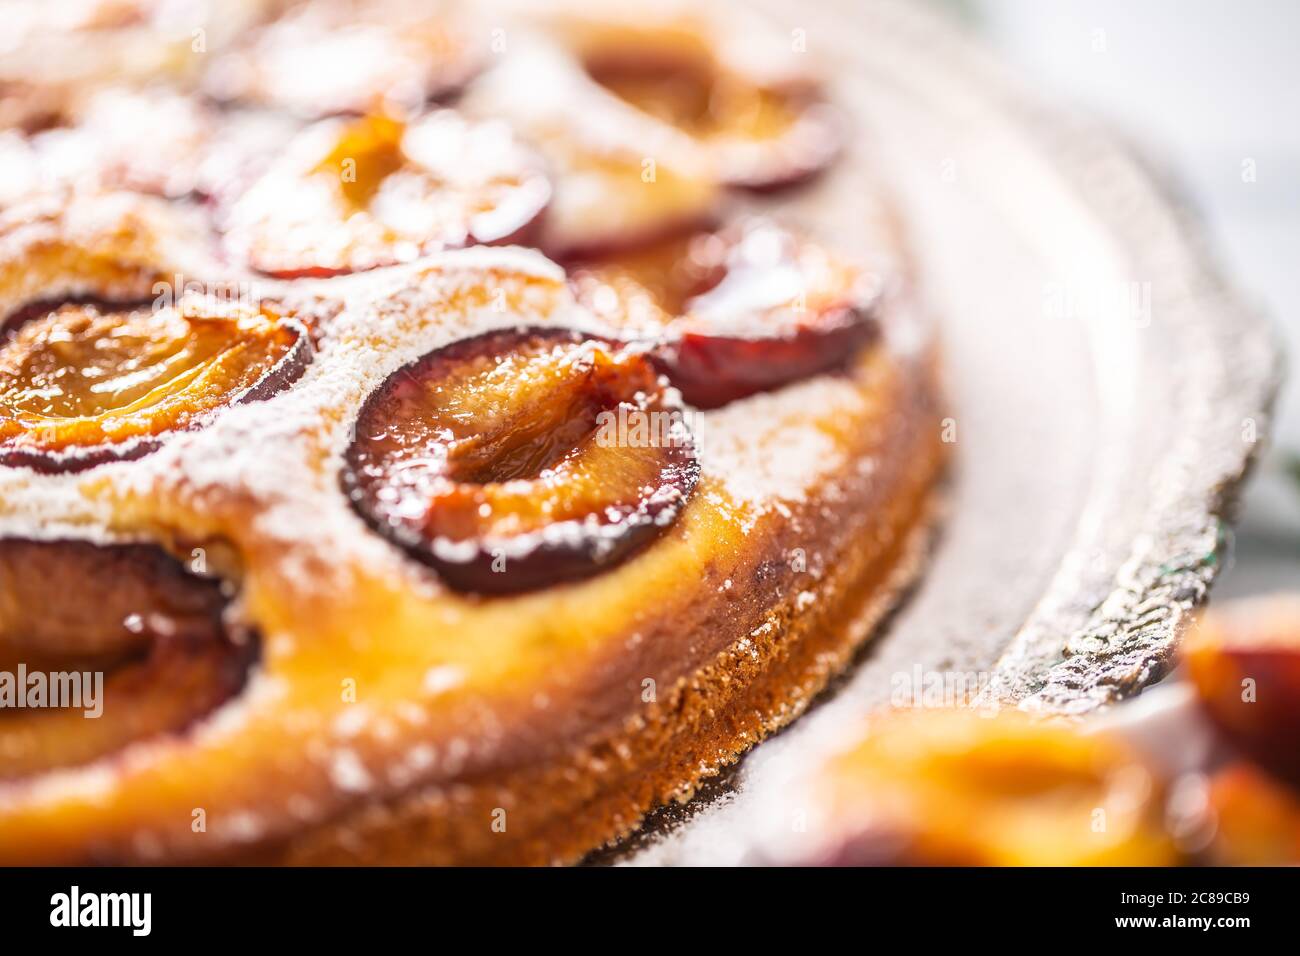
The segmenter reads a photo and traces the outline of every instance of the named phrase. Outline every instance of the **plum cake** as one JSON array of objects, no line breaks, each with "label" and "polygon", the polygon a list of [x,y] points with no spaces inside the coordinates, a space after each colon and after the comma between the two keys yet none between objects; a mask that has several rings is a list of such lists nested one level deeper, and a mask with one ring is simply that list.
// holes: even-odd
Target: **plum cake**
[{"label": "plum cake", "polygon": [[85,0],[25,7],[17,42],[0,63],[0,663],[0,862],[20,863],[546,864],[572,862],[626,834],[799,714],[860,647],[921,566],[943,457],[937,350],[886,193],[865,196],[858,238],[845,243],[789,209],[847,159],[852,126],[805,57],[781,49],[781,26],[667,3],[612,13],[607,6],[262,0],[219,5]]}]

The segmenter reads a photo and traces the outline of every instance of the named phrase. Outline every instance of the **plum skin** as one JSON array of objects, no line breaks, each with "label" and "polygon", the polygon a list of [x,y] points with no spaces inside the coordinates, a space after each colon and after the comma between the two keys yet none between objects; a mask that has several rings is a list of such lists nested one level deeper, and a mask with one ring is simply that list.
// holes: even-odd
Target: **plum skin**
[{"label": "plum skin", "polygon": [[[0,467],[27,468],[41,474],[60,474],[77,472],[108,463],[134,460],[157,451],[170,433],[202,427],[218,409],[210,409],[178,429],[167,429],[158,434],[133,436],[124,440],[53,448],[13,446],[0,447]],[[306,325],[293,317],[281,316],[276,319],[278,325],[293,334],[294,340],[285,352],[255,380],[232,396],[227,403],[227,407],[266,400],[293,385],[305,372],[314,357],[312,337]],[[43,301],[30,304],[9,315],[0,325],[0,347],[24,325],[67,306],[82,306],[106,312],[133,311],[149,306],[149,302],[115,302],[92,297],[74,297],[59,301]]]},{"label": "plum skin", "polygon": [[[195,574],[158,545],[139,543],[98,543],[68,538],[49,539],[5,538],[0,539],[0,670],[25,664],[30,671],[90,670],[102,673],[99,718],[85,724],[77,708],[55,708],[15,713],[0,722],[0,785],[35,774],[113,758],[134,743],[182,733],[241,692],[260,658],[259,634],[226,617],[229,599],[218,580]],[[67,602],[73,592],[80,600]]]},{"label": "plum skin", "polygon": [[[700,470],[688,435],[682,441],[671,447],[626,453],[659,455],[652,486],[643,487],[636,501],[594,499],[583,517],[562,519],[510,535],[485,534],[471,539],[450,539],[438,533],[433,520],[400,520],[376,504],[385,482],[383,476],[367,472],[374,467],[360,438],[349,447],[339,481],[355,510],[370,528],[434,571],[454,590],[487,595],[507,595],[580,580],[625,561],[656,538],[675,519],[698,483]],[[561,329],[498,330],[457,342],[423,356],[390,375],[364,403],[358,417],[358,435],[371,426],[384,427],[383,406],[394,391],[428,379],[430,368],[481,357],[507,355],[516,344],[530,340],[575,347],[593,343],[613,349],[623,349],[620,343]],[[637,353],[629,360],[639,376],[635,396],[643,401],[639,410],[681,411],[663,391],[649,359]],[[450,492],[439,499],[445,501],[462,497],[471,502],[478,490],[505,486],[497,482],[452,479]],[[606,398],[602,410],[614,411],[618,404]],[[589,433],[575,447],[576,452],[593,440]],[[434,518],[439,503],[429,505]]]},{"label": "plum skin", "polygon": [[853,356],[876,340],[879,331],[866,310],[849,305],[818,316],[815,325],[802,324],[786,336],[745,338],[687,331],[655,350],[654,359],[690,404],[701,409],[714,409],[740,399],[844,366]]},{"label": "plum skin", "polygon": [[[652,359],[690,405],[703,411],[844,367],[881,337],[881,312],[888,300],[888,284],[872,286],[864,269],[831,257],[820,245],[765,217],[746,217],[719,231],[675,237],[631,255],[609,255],[570,264],[570,281],[578,300],[604,320],[650,342]],[[775,294],[763,289],[772,274],[795,272],[800,284]]]}]

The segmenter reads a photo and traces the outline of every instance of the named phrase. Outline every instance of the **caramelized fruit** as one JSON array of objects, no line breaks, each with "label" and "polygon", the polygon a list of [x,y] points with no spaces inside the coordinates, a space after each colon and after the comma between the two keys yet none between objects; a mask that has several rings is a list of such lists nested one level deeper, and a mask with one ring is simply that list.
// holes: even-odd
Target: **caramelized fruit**
[{"label": "caramelized fruit", "polygon": [[559,132],[539,138],[539,144],[554,170],[555,194],[541,231],[539,246],[548,256],[559,260],[606,254],[613,250],[637,249],[682,232],[705,228],[714,224],[717,189],[705,168],[691,163],[683,154],[675,158],[656,156],[653,183],[646,183],[646,160],[641,151],[585,142]]},{"label": "caramelized fruit", "polygon": [[1216,823],[1215,836],[1208,850],[1209,862],[1217,865],[1236,866],[1295,865],[1300,862],[1300,795],[1256,767],[1246,762],[1237,762],[1217,771],[1210,780],[1209,801]]},{"label": "caramelized fruit", "polygon": [[636,247],[690,229],[706,228],[715,220],[721,189],[708,154],[681,132],[651,119],[600,91],[570,58],[543,44],[514,51],[477,82],[462,106],[472,115],[503,118],[542,153],[553,178],[554,195],[540,232],[540,248],[550,257],[562,259]]},{"label": "caramelized fruit", "polygon": [[637,335],[662,336],[663,342],[654,358],[691,405],[710,409],[757,392],[773,389],[845,364],[878,335],[873,313],[877,292],[871,275],[837,260],[823,248],[763,219],[745,220],[722,231],[679,238],[609,259],[579,263],[570,272],[577,296],[600,317]]},{"label": "caramelized fruit", "polygon": [[635,35],[611,39],[584,58],[588,74],[605,89],[642,111],[685,132],[713,155],[720,176],[730,185],[759,190],[777,188],[805,180],[828,166],[842,147],[840,123],[815,84],[808,80],[770,83],[724,64],[703,47],[695,48],[685,43],[640,45]]},{"label": "caramelized fruit", "polygon": [[838,864],[1020,865],[1156,865],[1174,862],[1175,852],[1162,824],[1162,804],[1155,777],[1136,756],[1115,739],[1034,721],[1017,711],[991,715],[964,709],[890,711],[870,721],[866,737],[823,769],[817,781],[828,825],[835,826],[834,843],[820,862]]},{"label": "caramelized fruit", "polygon": [[449,111],[437,112],[409,125],[379,114],[347,122],[329,121],[308,131],[290,149],[290,154],[271,168],[231,205],[223,221],[229,243],[254,269],[279,277],[328,276],[403,262],[431,252],[480,243],[524,242],[550,199],[550,186],[538,159],[515,139],[507,126],[498,122],[471,123]]},{"label": "caramelized fruit", "polygon": [[1293,783],[1300,784],[1300,751],[1295,744],[1300,735],[1300,596],[1274,596],[1229,604],[1206,613],[1184,642],[1183,658],[1206,712],[1231,743],[1265,767]]},{"label": "caramelized fruit", "polygon": [[[0,712],[0,781],[84,763],[114,753],[131,742],[183,729],[238,692],[256,655],[256,642],[224,630],[221,617],[225,601],[217,582],[188,574],[179,564],[156,547],[134,544],[98,546],[85,541],[0,539],[0,668],[11,682],[0,693],[9,696]],[[58,685],[74,699],[52,699]]]},{"label": "caramelized fruit", "polygon": [[[133,616],[151,615],[169,622],[169,629],[177,633],[203,633],[220,609],[220,596],[214,584],[189,575],[176,561],[154,546],[132,545],[101,546],[85,541],[44,541],[0,538],[0,670],[22,660],[37,664],[44,658],[114,660],[138,655],[147,646],[147,638],[131,622]],[[76,602],[63,599],[68,594],[77,594]]]},{"label": "caramelized fruit", "polygon": [[263,29],[247,45],[222,56],[204,78],[207,92],[218,99],[289,110],[313,119],[342,113],[361,113],[380,106],[408,110],[455,93],[481,69],[487,42],[478,45],[464,25],[401,0],[329,0],[307,4]]},{"label": "caramelized fruit", "polygon": [[190,217],[175,205],[158,198],[130,192],[61,188],[38,191],[0,210],[0,285],[4,303],[0,310],[0,343],[12,312],[38,301],[62,301],[73,296],[87,296],[116,302],[141,301],[158,296],[158,285],[172,286],[177,275],[188,271],[187,264],[202,270],[205,254],[190,230]]},{"label": "caramelized fruit", "polygon": [[697,482],[698,468],[684,420],[647,359],[632,350],[561,329],[493,332],[437,350],[391,375],[363,406],[343,476],[344,486],[364,520],[438,571],[456,589],[486,593],[515,592],[590,575],[624,560],[674,520]]},{"label": "caramelized fruit", "polygon": [[0,464],[50,471],[75,470],[113,460],[135,457],[154,449],[167,433],[201,426],[216,411],[229,405],[267,398],[296,380],[310,359],[311,344],[300,323],[264,312],[204,305],[203,300],[183,300],[178,308],[120,307],[82,303],[59,306],[23,322],[0,341]]}]

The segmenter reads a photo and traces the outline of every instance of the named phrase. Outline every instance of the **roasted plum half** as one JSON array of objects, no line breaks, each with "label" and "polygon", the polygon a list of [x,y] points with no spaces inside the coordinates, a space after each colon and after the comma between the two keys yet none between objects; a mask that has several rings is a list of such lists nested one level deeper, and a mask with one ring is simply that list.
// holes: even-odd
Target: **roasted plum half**
[{"label": "roasted plum half", "polygon": [[434,569],[456,590],[491,594],[516,592],[589,576],[623,561],[673,522],[695,487],[699,472],[691,438],[679,407],[644,354],[623,346],[560,329],[496,331],[447,346],[397,371],[364,403],[347,456],[342,482],[356,510],[373,528]]},{"label": "roasted plum half", "polygon": [[1214,837],[1206,852],[1209,863],[1226,866],[1293,866],[1300,862],[1300,794],[1248,761],[1237,761],[1219,769],[1209,778],[1208,801],[1215,823]]},{"label": "roasted plum half", "polygon": [[1300,786],[1300,750],[1295,743],[1300,737],[1300,596],[1274,596],[1230,603],[1205,614],[1189,635],[1183,647],[1183,659],[1206,712],[1229,742],[1270,771]]},{"label": "roasted plum half", "polygon": [[711,153],[719,176],[729,185],[764,191],[802,182],[830,165],[843,146],[841,118],[826,102],[819,83],[807,75],[788,73],[766,77],[719,54],[708,38],[685,31],[628,28],[588,38],[579,54],[588,75],[599,85],[624,102],[684,132]]},{"label": "roasted plum half", "polygon": [[550,184],[539,159],[515,138],[507,125],[495,121],[471,122],[450,111],[440,111],[409,124],[387,116],[373,115],[350,121],[327,121],[307,131],[219,217],[230,248],[254,269],[280,278],[321,277],[360,271],[412,260],[427,253],[481,243],[502,244],[526,241],[550,199]]},{"label": "roasted plum half", "polygon": [[575,263],[569,274],[577,295],[599,318],[638,336],[662,337],[654,358],[689,404],[709,409],[845,365],[878,335],[875,309],[882,285],[876,275],[838,260],[828,250],[765,219],[744,220],[719,232],[684,236],[612,258]]},{"label": "roasted plum half", "polygon": [[1120,741],[1101,734],[1083,734],[1070,727],[1040,723],[1018,712],[983,713],[972,709],[915,709],[887,712],[871,720],[862,739],[823,768],[816,781],[816,794],[829,833],[820,863],[840,865],[1165,865],[1176,861],[1176,850],[1164,829],[1162,793],[1157,776]]},{"label": "roasted plum half", "polygon": [[460,107],[473,116],[504,119],[544,156],[553,184],[553,197],[538,235],[538,245],[548,256],[561,260],[633,248],[689,230],[708,228],[715,222],[722,190],[708,152],[676,129],[651,119],[601,91],[568,55],[546,44],[513,51],[475,84]]},{"label": "roasted plum half", "polygon": [[0,539],[0,669],[14,677],[0,715],[0,782],[85,763],[116,753],[132,742],[181,731],[239,692],[258,653],[253,636],[225,628],[222,617],[226,601],[218,581],[194,575],[156,546],[137,544],[98,545],[85,541]]},{"label": "roasted plum half", "polygon": [[305,328],[295,320],[261,310],[183,299],[176,307],[116,306],[105,303],[70,303],[43,310],[25,310],[18,323],[11,319],[0,342],[0,464],[53,472],[77,470],[106,462],[135,457],[155,449],[169,433],[200,427],[220,408],[266,398],[296,381],[311,358],[311,344]]},{"label": "roasted plum half", "polygon": [[384,108],[408,111],[455,93],[483,67],[488,41],[477,42],[468,25],[438,10],[399,0],[327,0],[306,4],[254,34],[249,41],[220,57],[205,76],[205,90],[216,99],[285,110],[312,119]]}]

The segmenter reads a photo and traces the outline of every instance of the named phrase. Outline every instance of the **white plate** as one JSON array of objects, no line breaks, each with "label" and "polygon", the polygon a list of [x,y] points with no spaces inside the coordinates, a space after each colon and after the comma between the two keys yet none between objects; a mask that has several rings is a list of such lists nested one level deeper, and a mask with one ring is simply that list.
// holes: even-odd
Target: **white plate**
[{"label": "white plate", "polygon": [[925,5],[889,0],[767,1],[760,3],[787,30],[804,30],[809,54],[824,66],[862,133],[835,173],[795,201],[793,212],[844,242],[853,242],[852,203],[822,201],[826,192],[847,191],[874,165],[899,193],[926,296],[941,324],[957,438],[948,517],[923,580],[848,675],[810,712],[685,807],[662,811],[622,849],[599,857],[648,864],[741,862],[790,776],[872,709],[921,680],[973,674],[988,697],[1038,711],[1081,715],[1114,702],[1163,677],[1180,634],[1223,563],[1229,538],[1224,512],[1269,429],[1269,410],[1279,374],[1271,328],[1237,304],[1201,251],[1193,228],[1132,155],[1093,123],[1041,105],[982,50]]}]

